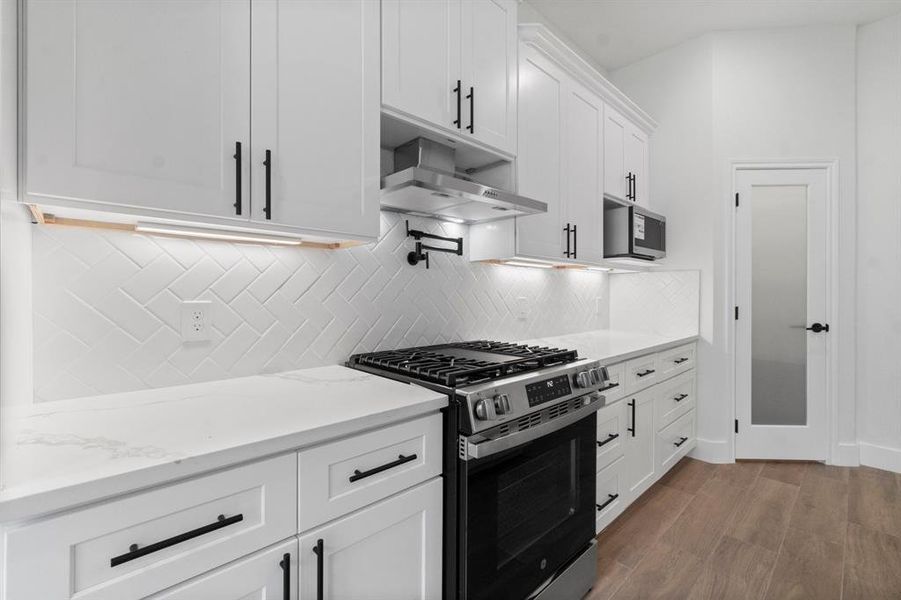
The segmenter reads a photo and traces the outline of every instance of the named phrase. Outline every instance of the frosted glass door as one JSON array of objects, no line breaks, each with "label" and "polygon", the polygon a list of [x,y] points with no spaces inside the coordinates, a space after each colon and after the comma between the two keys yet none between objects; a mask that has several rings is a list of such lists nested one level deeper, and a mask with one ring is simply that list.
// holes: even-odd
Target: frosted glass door
[{"label": "frosted glass door", "polygon": [[740,202],[736,210],[735,268],[736,314],[735,343],[736,363],[736,458],[751,458],[822,460],[827,456],[827,356],[830,333],[826,330],[828,299],[826,280],[828,251],[826,225],[826,170],[739,170],[736,181]]}]

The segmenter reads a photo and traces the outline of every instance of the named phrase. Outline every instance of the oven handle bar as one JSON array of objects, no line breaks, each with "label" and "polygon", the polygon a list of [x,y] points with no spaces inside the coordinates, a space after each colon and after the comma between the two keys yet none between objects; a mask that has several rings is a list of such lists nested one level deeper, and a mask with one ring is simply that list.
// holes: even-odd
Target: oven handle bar
[{"label": "oven handle bar", "polygon": [[477,459],[484,458],[505,451],[530,442],[566,427],[597,411],[605,405],[605,398],[601,396],[592,399],[589,403],[570,413],[534,427],[502,437],[478,443],[466,442],[466,452],[468,458]]}]

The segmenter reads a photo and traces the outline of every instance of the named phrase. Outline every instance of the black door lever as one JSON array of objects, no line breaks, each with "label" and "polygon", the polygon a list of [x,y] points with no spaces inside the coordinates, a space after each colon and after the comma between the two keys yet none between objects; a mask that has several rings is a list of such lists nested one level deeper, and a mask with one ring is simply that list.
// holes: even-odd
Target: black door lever
[{"label": "black door lever", "polygon": [[830,328],[828,324],[823,324],[816,322],[811,326],[805,329],[816,333],[825,332],[829,332]]}]

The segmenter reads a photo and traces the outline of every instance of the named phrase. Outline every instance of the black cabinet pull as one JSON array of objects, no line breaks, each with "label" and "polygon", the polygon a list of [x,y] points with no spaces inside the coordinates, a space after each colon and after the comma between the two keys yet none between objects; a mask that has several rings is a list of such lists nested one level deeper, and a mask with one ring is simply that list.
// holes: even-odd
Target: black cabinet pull
[{"label": "black cabinet pull", "polygon": [[354,474],[349,477],[349,482],[354,482],[406,463],[415,460],[417,457],[416,453],[408,456],[398,455],[398,459],[389,463],[382,465],[366,471],[354,470]]},{"label": "black cabinet pull", "polygon": [[283,600],[290,600],[290,560],[291,556],[290,553],[285,553],[282,559],[279,563],[279,565],[283,571]]},{"label": "black cabinet pull", "polygon": [[577,258],[577,225],[574,224],[572,227],[573,241],[573,247],[572,258]]},{"label": "black cabinet pull", "polygon": [[649,369],[642,372],[636,373],[637,378],[638,377],[644,377],[651,374],[655,373],[655,369]]},{"label": "black cabinet pull", "polygon": [[235,181],[236,185],[235,200],[234,206],[236,215],[242,215],[242,145],[240,141],[235,141],[235,152],[233,156],[235,160],[236,172]]},{"label": "black cabinet pull", "polygon": [[685,357],[680,357],[682,358],[675,359],[673,362],[678,365],[689,360],[689,358]]},{"label": "black cabinet pull", "polygon": [[466,128],[471,132],[469,133],[474,133],[474,87],[470,87],[470,93],[465,97],[470,100],[470,124]]},{"label": "black cabinet pull", "polygon": [[599,389],[599,391],[603,391],[615,388],[620,386],[620,384],[618,383],[611,383],[606,386]]},{"label": "black cabinet pull", "polygon": [[271,150],[267,149],[265,152],[265,160],[262,162],[265,167],[265,197],[264,212],[266,220],[271,220]]},{"label": "black cabinet pull", "polygon": [[679,402],[688,397],[688,394],[684,394],[684,393],[673,398],[674,401],[678,403]]},{"label": "black cabinet pull", "polygon": [[317,588],[316,596],[317,600],[323,600],[324,596],[324,540],[320,538],[317,541],[316,545],[312,550],[317,556],[317,583],[316,590]]},{"label": "black cabinet pull", "polygon": [[631,432],[631,437],[635,438],[636,434],[636,421],[635,423],[636,415],[636,401],[632,399],[628,404],[631,408],[631,417],[632,427],[627,429],[627,431]]},{"label": "black cabinet pull", "polygon": [[688,439],[687,437],[682,437],[681,436],[680,441],[674,443],[675,447],[679,447],[685,443]]},{"label": "black cabinet pull", "polygon": [[626,199],[631,200],[632,200],[632,173],[630,172],[626,175],[627,185],[627,190]]},{"label": "black cabinet pull", "polygon": [[567,223],[563,230],[566,234],[566,250],[563,255],[568,258],[571,257],[570,237],[572,230],[569,223]]},{"label": "black cabinet pull", "polygon": [[817,322],[810,326],[805,329],[816,333],[825,332],[829,332],[830,328],[829,324],[822,324]]},{"label": "black cabinet pull", "polygon": [[608,494],[608,500],[602,504],[596,505],[597,509],[597,513],[602,511],[619,497],[619,494]]},{"label": "black cabinet pull", "polygon": [[461,129],[461,89],[461,80],[457,80],[456,87],[451,91],[456,94],[456,120],[453,121],[453,124],[456,125],[457,129]]},{"label": "black cabinet pull", "polygon": [[243,519],[243,514],[238,514],[227,518],[220,514],[215,522],[195,529],[140,548],[137,544],[132,544],[128,552],[110,559],[110,566],[114,567],[192,539],[242,521]]},{"label": "black cabinet pull", "polygon": [[596,442],[598,447],[601,447],[611,442],[619,437],[619,434],[608,434],[608,436],[605,440]]},{"label": "black cabinet pull", "polygon": [[632,201],[635,202],[637,201],[637,176],[636,174],[632,174]]}]

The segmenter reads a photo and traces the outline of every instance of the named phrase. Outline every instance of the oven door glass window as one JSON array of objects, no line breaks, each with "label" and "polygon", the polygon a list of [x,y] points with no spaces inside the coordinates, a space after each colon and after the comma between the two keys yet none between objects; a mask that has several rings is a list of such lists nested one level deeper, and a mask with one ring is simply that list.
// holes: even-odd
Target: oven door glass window
[{"label": "oven door glass window", "polygon": [[568,427],[500,454],[466,463],[465,524],[467,578],[466,585],[468,599],[524,598],[586,547],[594,535],[595,454],[596,416],[592,414]]}]

